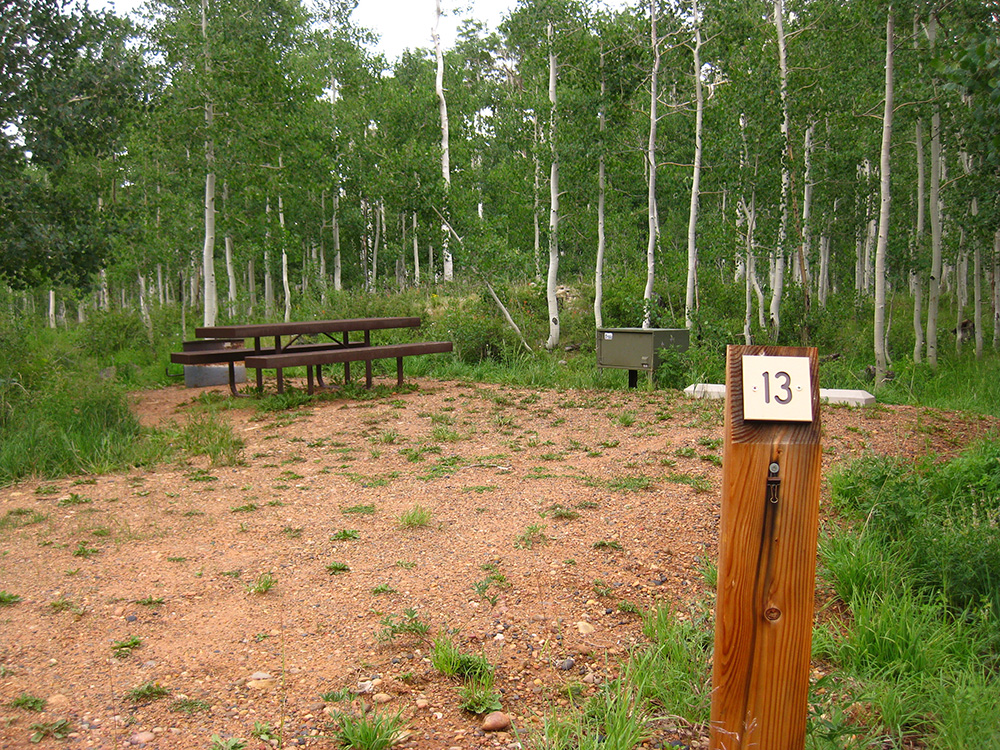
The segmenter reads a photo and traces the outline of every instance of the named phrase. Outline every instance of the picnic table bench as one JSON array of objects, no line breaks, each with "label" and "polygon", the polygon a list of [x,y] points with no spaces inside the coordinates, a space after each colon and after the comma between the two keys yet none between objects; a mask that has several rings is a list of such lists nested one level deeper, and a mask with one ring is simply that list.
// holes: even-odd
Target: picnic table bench
[{"label": "picnic table bench", "polygon": [[[232,393],[238,395],[235,379],[235,363],[240,362],[257,371],[256,381],[258,390],[263,388],[263,369],[276,369],[279,394],[284,390],[283,368],[306,366],[309,393],[314,393],[314,377],[319,386],[323,386],[321,366],[325,364],[343,363],[345,368],[345,383],[350,381],[350,362],[366,362],[366,387],[372,386],[371,363],[376,359],[397,358],[397,382],[402,384],[402,360],[405,356],[452,351],[452,342],[421,342],[375,346],[371,342],[371,331],[420,327],[420,317],[385,317],[199,327],[194,330],[201,340],[184,343],[184,351],[171,354],[171,362],[184,365],[227,364],[229,369],[229,382]],[[319,341],[299,342],[303,336],[321,337]],[[351,340],[350,333],[363,333],[363,340]],[[245,339],[253,339],[253,347],[244,346]],[[273,337],[273,346],[265,342]]]}]

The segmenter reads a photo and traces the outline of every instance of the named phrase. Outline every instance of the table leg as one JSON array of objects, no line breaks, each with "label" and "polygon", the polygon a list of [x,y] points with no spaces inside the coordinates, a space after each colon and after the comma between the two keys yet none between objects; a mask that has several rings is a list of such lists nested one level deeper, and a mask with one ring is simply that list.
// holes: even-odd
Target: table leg
[{"label": "table leg", "polygon": [[232,360],[228,364],[228,373],[230,389],[233,396],[239,396],[236,385],[235,376],[235,364]]},{"label": "table leg", "polygon": [[403,357],[397,357],[397,386],[402,386],[404,381],[403,372]]},{"label": "table leg", "polygon": [[[344,381],[345,387],[350,381],[350,363],[345,361],[344,366]],[[345,331],[344,333],[343,344],[345,348],[349,346],[349,332]]]},{"label": "table leg", "polygon": [[[259,367],[256,372],[256,385],[258,393],[263,391],[263,370]],[[261,349],[259,337],[254,337],[254,345],[255,353],[260,353]]]},{"label": "table leg", "polygon": [[312,365],[306,365],[307,377],[307,392],[310,396],[314,393],[313,370]]},{"label": "table leg", "polygon": [[[366,386],[368,389],[372,388],[372,360],[365,360]],[[364,342],[365,346],[370,346],[370,331],[365,329]]]},{"label": "table leg", "polygon": [[277,392],[281,395],[284,391],[283,372],[283,368],[276,368],[277,386]]}]

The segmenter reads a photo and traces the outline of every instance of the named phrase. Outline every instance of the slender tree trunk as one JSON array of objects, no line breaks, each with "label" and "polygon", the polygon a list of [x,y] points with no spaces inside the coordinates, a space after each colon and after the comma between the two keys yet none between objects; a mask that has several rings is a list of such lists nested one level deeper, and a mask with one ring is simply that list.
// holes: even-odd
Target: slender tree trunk
[{"label": "slender tree trunk", "polygon": [[891,200],[891,167],[890,154],[892,130],[894,87],[894,22],[893,9],[891,4],[888,9],[886,28],[885,95],[880,163],[880,206],[875,268],[874,350],[876,362],[876,388],[884,383],[887,369],[887,358],[885,323],[886,299],[886,255],[888,240]]},{"label": "slender tree trunk", "polygon": [[695,39],[693,50],[694,76],[696,109],[695,132],[695,148],[690,201],[687,243],[687,277],[685,301],[685,326],[690,330],[694,323],[693,317],[696,291],[698,258],[696,232],[699,204],[702,157],[702,138],[704,103],[701,75],[701,36],[697,0],[692,0],[692,19]]},{"label": "slender tree trunk", "polygon": [[549,318],[549,334],[546,344],[546,349],[551,352],[558,346],[560,338],[560,323],[557,294],[557,286],[559,259],[558,230],[559,216],[559,158],[556,140],[557,118],[558,113],[557,102],[557,75],[558,65],[554,47],[554,29],[551,19],[547,27],[547,35],[549,50],[549,98],[551,107],[549,136],[551,155],[550,180],[549,244],[549,261],[546,290],[547,306]]},{"label": "slender tree trunk", "polygon": [[[204,112],[207,136],[204,144],[206,163],[204,219],[204,240],[202,261],[204,289],[204,326],[212,326],[216,324],[218,302],[217,297],[214,261],[215,231],[215,179],[214,166],[215,162],[214,143],[212,136],[214,117],[214,106],[211,98],[206,95]],[[211,71],[211,61],[208,42],[207,25],[208,0],[201,0],[201,27],[203,43],[205,83],[206,89]]]},{"label": "slender tree trunk", "polygon": [[[451,184],[450,169],[449,121],[445,91],[443,83],[444,67],[443,54],[438,29],[442,15],[441,0],[436,0],[436,21],[433,33],[433,39],[435,47],[436,69],[435,89],[439,103],[439,112],[441,124],[441,170],[445,188],[445,203],[443,212],[446,220],[450,220],[450,188]],[[448,231],[443,228],[442,253],[444,277],[445,282],[453,280],[453,258],[449,248],[449,238]]]},{"label": "slender tree trunk", "polygon": [[542,277],[541,266],[541,167],[540,152],[542,139],[540,122],[537,113],[532,115],[532,119],[534,139],[533,159],[534,171],[533,196],[533,216],[534,262],[536,282],[540,282]]},{"label": "slender tree trunk", "polygon": [[601,100],[599,114],[599,129],[600,135],[598,173],[598,195],[597,218],[598,240],[595,273],[595,297],[594,306],[595,324],[597,328],[603,327],[602,305],[603,301],[603,286],[604,258],[606,246],[605,227],[605,201],[606,185],[605,142],[606,124],[605,99],[606,95],[605,64],[605,53],[602,45],[600,56],[600,72],[601,76],[600,89]]},{"label": "slender tree trunk", "polygon": [[973,255],[973,283],[974,305],[974,319],[975,351],[977,360],[981,360],[983,356],[983,341],[982,290],[982,266],[981,247],[980,243],[976,242]]},{"label": "slender tree trunk", "polygon": [[[942,269],[942,212],[940,192],[941,176],[941,127],[939,107],[934,103],[931,124],[931,164],[929,204],[930,208],[931,238],[931,251],[932,251],[927,320],[927,360],[935,371],[938,365],[938,315]],[[932,53],[936,42],[937,19],[932,11],[928,27],[928,36]]]},{"label": "slender tree trunk", "polygon": [[809,123],[804,135],[803,154],[804,165],[803,182],[802,235],[799,249],[798,278],[803,287],[806,303],[806,310],[808,313],[811,290],[810,271],[811,242],[812,238],[811,217],[811,209],[813,193],[812,160],[815,127],[814,123]]},{"label": "slender tree trunk", "polygon": [[417,212],[413,210],[412,217],[412,243],[414,270],[414,285],[420,286],[420,273],[419,250],[417,225]]},{"label": "slender tree trunk", "polygon": [[656,251],[659,240],[659,225],[656,194],[657,159],[656,155],[658,88],[658,79],[661,60],[660,48],[656,25],[657,17],[656,0],[650,0],[649,7],[651,29],[650,38],[653,54],[653,64],[651,75],[649,130],[646,155],[648,172],[647,197],[648,235],[647,241],[646,266],[647,271],[644,292],[644,311],[643,328],[650,328],[652,324],[652,299],[654,288]]},{"label": "slender tree trunk", "polygon": [[829,290],[830,245],[831,241],[829,234],[823,233],[820,237],[820,264],[818,284],[818,300],[821,308],[825,308],[828,300]]},{"label": "slender tree trunk", "polygon": [[53,329],[57,328],[56,313],[56,294],[54,290],[50,289],[48,293],[48,328]]},{"label": "slender tree trunk", "polygon": [[99,274],[99,290],[100,308],[105,312],[110,312],[110,297],[107,273],[106,269],[102,268]]},{"label": "slender tree trunk", "polygon": [[165,297],[163,277],[162,268],[162,264],[156,264],[157,282],[157,298],[159,307],[163,307],[165,303]]},{"label": "slender tree trunk", "polygon": [[144,274],[138,273],[139,291],[140,315],[147,333],[148,340],[151,344],[153,340],[153,325],[147,302],[147,293],[146,280]]},{"label": "slender tree trunk", "polygon": [[993,349],[1000,352],[1000,227],[994,234],[993,255],[992,290],[993,308]]},{"label": "slender tree trunk", "polygon": [[772,295],[769,310],[769,318],[772,340],[777,342],[780,334],[780,309],[783,292],[788,220],[788,201],[791,184],[790,163],[791,150],[790,137],[790,109],[788,99],[788,72],[783,19],[784,15],[783,0],[774,0],[773,11],[777,42],[779,69],[779,89],[782,108],[782,122],[780,128],[783,140],[780,210],[780,215],[777,246],[772,255]]},{"label": "slender tree trunk", "polygon": [[247,262],[247,286],[249,297],[249,303],[250,307],[249,314],[252,314],[257,305],[257,292],[254,261],[251,257]]},{"label": "slender tree trunk", "polygon": [[922,302],[923,298],[922,274],[919,269],[919,258],[924,242],[925,216],[925,194],[926,186],[923,139],[923,121],[918,118],[915,125],[915,139],[917,167],[916,224],[910,260],[910,285],[914,300],[913,322],[914,334],[914,345],[913,358],[915,363],[920,363],[923,357],[924,339]]},{"label": "slender tree trunk", "polygon": [[[754,240],[756,219],[755,196],[751,194],[749,206],[741,197],[740,204],[740,209],[743,215],[745,227],[744,254],[745,278],[745,299],[744,340],[747,346],[753,345],[753,337],[751,324],[753,311],[753,294],[755,290],[759,293],[759,287],[756,271],[756,260],[754,250]],[[758,296],[758,311],[763,309],[763,298]]]}]

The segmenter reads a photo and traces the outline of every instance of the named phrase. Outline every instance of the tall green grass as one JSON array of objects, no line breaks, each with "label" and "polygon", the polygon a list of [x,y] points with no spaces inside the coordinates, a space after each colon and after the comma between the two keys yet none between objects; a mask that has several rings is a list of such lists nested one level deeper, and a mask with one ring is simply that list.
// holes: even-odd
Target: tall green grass
[{"label": "tall green grass", "polygon": [[165,455],[166,446],[143,431],[128,406],[124,392],[115,384],[81,374],[57,373],[44,381],[37,381],[29,388],[21,388],[16,397],[8,402],[8,409],[0,424],[0,485],[32,476],[53,477],[79,473],[98,473],[157,462]]},{"label": "tall green grass", "polygon": [[982,441],[947,463],[929,459],[915,464],[898,459],[866,458],[838,470],[830,477],[831,501],[848,526],[825,538],[821,546],[823,572],[850,613],[816,638],[816,656],[830,660],[858,686],[852,699],[867,718],[868,739],[895,747],[917,736],[930,748],[1000,747],[1000,554],[1000,440]]}]

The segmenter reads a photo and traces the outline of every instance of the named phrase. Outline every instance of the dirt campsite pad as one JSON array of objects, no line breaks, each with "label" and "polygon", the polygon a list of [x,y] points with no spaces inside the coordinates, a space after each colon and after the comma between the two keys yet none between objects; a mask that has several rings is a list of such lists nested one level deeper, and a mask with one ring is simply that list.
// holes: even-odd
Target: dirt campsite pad
[{"label": "dirt campsite pad", "polygon": [[[710,597],[703,573],[716,555],[722,446],[722,403],[688,400],[673,392],[598,392],[546,390],[423,380],[412,390],[369,400],[323,400],[289,411],[260,413],[249,399],[215,412],[245,444],[240,465],[215,467],[203,458],[115,475],[28,482],[0,489],[0,590],[12,600],[0,607],[0,747],[208,748],[211,736],[245,738],[250,747],[282,746],[331,747],[331,715],[364,705],[404,716],[406,729],[398,748],[518,747],[552,710],[568,707],[571,684],[585,697],[614,675],[632,646],[643,641],[640,612],[664,604],[688,618]],[[946,455],[997,427],[997,421],[916,407],[824,408],[824,465],[872,452],[916,457],[931,452]],[[484,732],[481,717],[462,710],[457,681],[435,671],[428,658],[435,637],[448,634],[463,652],[485,655],[496,668],[496,688],[511,728]],[[206,400],[202,391],[169,388],[134,394],[135,410],[147,427],[204,419],[205,403],[225,401],[222,387]],[[659,726],[650,747],[678,740],[701,747],[702,727]],[[39,727],[56,728],[34,745],[30,740]]]}]

